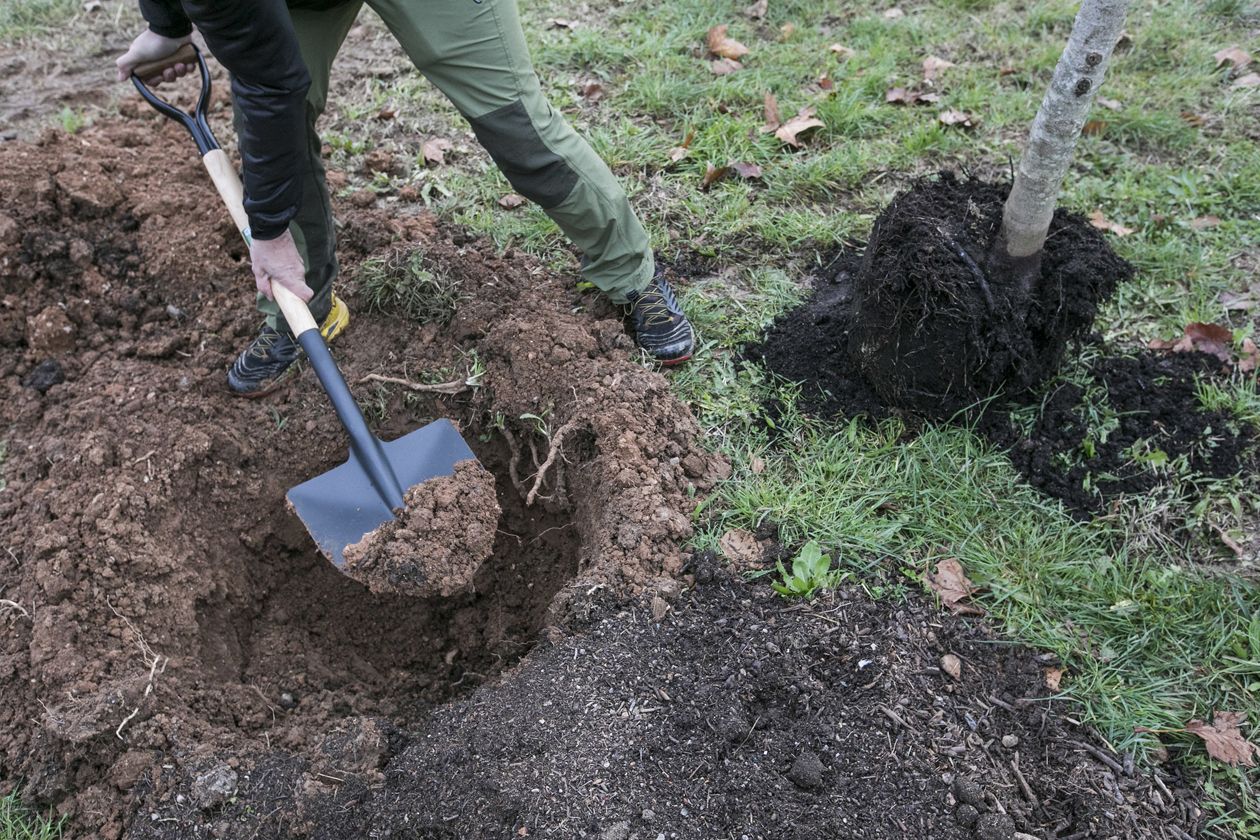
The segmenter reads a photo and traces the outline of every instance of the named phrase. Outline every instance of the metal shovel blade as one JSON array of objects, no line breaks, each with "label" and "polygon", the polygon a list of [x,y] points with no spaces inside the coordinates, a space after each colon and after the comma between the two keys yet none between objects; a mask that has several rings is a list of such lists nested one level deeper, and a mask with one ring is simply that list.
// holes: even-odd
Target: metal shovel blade
[{"label": "metal shovel blade", "polygon": [[[394,513],[377,492],[367,472],[352,452],[351,457],[343,464],[292,488],[286,497],[323,553],[340,569],[345,565],[343,550],[394,517]],[[457,430],[448,420],[440,419],[404,436],[382,444],[385,456],[404,490],[429,479],[453,473],[455,463],[476,457]]]}]

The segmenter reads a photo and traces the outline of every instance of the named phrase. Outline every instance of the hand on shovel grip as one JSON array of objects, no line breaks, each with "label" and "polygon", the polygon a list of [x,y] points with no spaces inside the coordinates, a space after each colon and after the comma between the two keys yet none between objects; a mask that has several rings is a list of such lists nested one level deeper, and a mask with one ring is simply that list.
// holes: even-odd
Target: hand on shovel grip
[{"label": "hand on shovel grip", "polygon": [[133,75],[148,84],[157,84],[164,81],[169,82],[194,71],[198,62],[194,46],[186,39],[170,39],[147,30],[134,40],[127,53],[117,59],[118,79],[122,81]]}]

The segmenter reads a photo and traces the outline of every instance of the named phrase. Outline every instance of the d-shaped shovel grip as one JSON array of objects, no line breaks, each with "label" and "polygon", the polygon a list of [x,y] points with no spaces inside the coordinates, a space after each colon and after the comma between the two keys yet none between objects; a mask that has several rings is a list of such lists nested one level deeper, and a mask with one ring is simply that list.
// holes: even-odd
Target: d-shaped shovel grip
[{"label": "d-shaped shovel grip", "polygon": [[[248,217],[243,204],[243,186],[229,158],[219,146],[206,120],[206,110],[210,89],[209,72],[203,57],[190,43],[162,61],[139,66],[133,72],[132,81],[145,99],[160,112],[185,126],[196,141],[202,156],[202,162],[242,237],[249,246],[253,244]],[[357,458],[382,500],[394,511],[404,506],[403,489],[383,450],[381,443],[371,432],[331,354],[306,303],[295,294],[279,284],[271,284],[272,294],[292,332],[304,350],[349,437],[353,456]],[[153,78],[176,63],[190,63],[194,57],[201,71],[201,94],[194,112],[184,112],[154,94],[139,76]]]}]

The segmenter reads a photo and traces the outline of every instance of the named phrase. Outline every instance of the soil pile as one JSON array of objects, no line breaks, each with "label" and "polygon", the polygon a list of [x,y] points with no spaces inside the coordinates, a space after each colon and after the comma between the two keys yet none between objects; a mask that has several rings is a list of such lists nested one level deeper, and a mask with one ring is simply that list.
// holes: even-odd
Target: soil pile
[{"label": "soil pile", "polygon": [[[429,265],[463,287],[465,301],[448,324],[423,324],[387,315],[364,316],[351,276],[342,289],[356,315],[333,349],[350,383],[373,373],[404,379],[416,371],[463,371],[469,357],[479,359],[481,387],[441,396],[360,383],[355,392],[386,440],[442,416],[456,421],[495,480],[501,518],[490,557],[473,575],[473,586],[450,597],[426,599],[374,592],[332,568],[282,502],[286,489],[345,460],[345,439],[309,369],[266,400],[233,401],[224,388],[224,370],[257,329],[245,250],[181,131],[154,115],[0,148],[0,426],[8,443],[0,515],[6,526],[0,558],[0,590],[15,606],[0,613],[0,780],[21,781],[27,798],[70,815],[73,835],[116,838],[133,816],[133,790],[150,772],[209,774],[204,796],[217,798],[244,765],[277,750],[310,755],[340,719],[367,715],[405,726],[434,705],[488,680],[528,652],[544,625],[564,618],[573,593],[601,589],[623,594],[673,587],[696,499],[729,467],[697,448],[698,425],[662,376],[639,365],[619,319],[531,261],[442,228],[424,211],[399,220],[377,210],[337,206],[343,266],[392,247],[423,248]],[[563,445],[545,475],[537,468],[564,427]]]},{"label": "soil pile", "polygon": [[476,460],[457,462],[453,474],[430,479],[407,490],[404,509],[397,519],[389,521],[344,550],[346,574],[378,593],[397,593],[418,597],[449,596],[471,587],[476,572],[492,554],[501,511],[496,498],[494,476]]},{"label": "soil pile", "polygon": [[[1045,685],[1054,661],[989,639],[971,623],[945,616],[916,596],[900,603],[871,601],[861,590],[842,590],[805,606],[729,576],[702,556],[693,568],[695,587],[671,607],[659,600],[628,610],[607,598],[596,604],[593,624],[578,636],[556,638],[533,653],[507,678],[439,710],[412,733],[399,732],[370,719],[345,720],[310,758],[272,756],[268,763],[239,768],[234,801],[208,811],[193,804],[205,786],[166,771],[145,782],[152,815],[133,824],[134,838],[173,840],[201,825],[222,836],[490,838],[727,838],[1012,840],[1018,831],[1038,838],[1183,838],[1200,817],[1175,780],[1144,777],[1071,720],[1073,707]],[[946,655],[957,657],[957,679],[940,666]]]},{"label": "soil pile", "polygon": [[922,180],[893,200],[875,222],[859,269],[853,277],[853,316],[848,326],[848,350],[858,368],[886,402],[942,417],[1005,389],[1025,390],[1058,369],[1067,344],[1089,331],[1098,307],[1132,274],[1132,267],[1115,255],[1104,239],[1083,217],[1060,210],[1055,213],[1042,260],[1040,281],[1030,294],[997,277],[987,277],[982,265],[1001,225],[1002,207],[1010,187],[976,180],[960,181],[948,172],[935,178]]},{"label": "soil pile", "polygon": [[[1013,463],[1026,480],[1084,517],[1106,510],[1116,494],[1145,492],[1175,480],[1175,469],[1217,479],[1255,468],[1257,431],[1248,423],[1199,403],[1199,380],[1221,374],[1220,362],[1207,355],[1141,352],[1127,356],[1105,356],[1097,338],[1086,335],[1098,304],[1131,273],[1084,218],[1059,210],[1044,253],[1041,295],[1034,299],[1024,326],[1012,319],[990,318],[985,290],[955,244],[969,254],[997,227],[1005,188],[946,177],[919,184],[891,205],[877,223],[878,251],[842,249],[819,271],[811,298],[776,321],[761,344],[746,351],[780,375],[803,384],[803,406],[822,415],[953,417],[968,423],[997,446],[1008,449]],[[1075,343],[1093,355],[1081,381],[1045,381],[1062,365],[1065,349]],[[929,210],[944,207],[966,222],[962,230],[943,234]],[[996,308],[1009,311],[1012,301],[1002,289],[989,287]],[[890,286],[873,281],[884,270],[897,281],[902,306]],[[896,250],[893,231],[906,238],[905,254]],[[864,355],[853,347],[878,348]]]}]

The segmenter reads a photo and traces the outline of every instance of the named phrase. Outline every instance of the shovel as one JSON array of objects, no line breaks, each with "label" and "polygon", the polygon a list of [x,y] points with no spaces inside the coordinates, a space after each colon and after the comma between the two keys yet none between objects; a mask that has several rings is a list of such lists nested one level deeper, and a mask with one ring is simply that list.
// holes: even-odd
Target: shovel
[{"label": "shovel", "polygon": [[[404,505],[404,490],[429,479],[453,473],[455,463],[476,457],[451,422],[442,418],[395,440],[384,443],[371,433],[306,304],[284,286],[272,285],[273,296],[311,364],[350,440],[350,455],[346,462],[289,490],[286,497],[322,551],[339,569],[345,566],[344,549],[391,519]],[[247,245],[251,240],[240,178],[211,131],[206,116],[211,84],[208,68],[199,50],[189,43],[166,59],[135,67],[131,80],[142,96],[162,114],[182,124],[191,134],[202,156],[203,163]],[[143,80],[161,77],[163,70],[180,63],[200,66],[201,90],[195,109],[185,112],[154,94]]]}]

